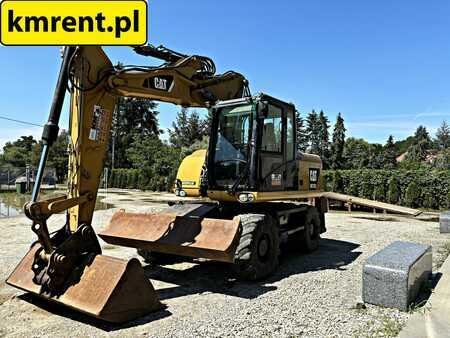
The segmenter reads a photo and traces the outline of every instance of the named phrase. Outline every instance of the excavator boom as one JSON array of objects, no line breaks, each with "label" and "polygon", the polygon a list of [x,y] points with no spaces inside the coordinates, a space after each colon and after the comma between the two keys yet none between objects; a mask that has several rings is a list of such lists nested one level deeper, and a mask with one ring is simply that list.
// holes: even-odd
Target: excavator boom
[{"label": "excavator boom", "polygon": [[[44,146],[31,201],[24,206],[25,213],[32,221],[32,228],[38,239],[7,280],[9,284],[105,320],[117,322],[126,321],[161,307],[156,294],[137,260],[124,261],[102,255],[100,246],[91,223],[109,138],[113,111],[119,96],[135,97],[167,102],[189,107],[208,107],[218,100],[227,100],[249,95],[247,82],[241,74],[232,71],[216,76],[213,60],[202,56],[189,56],[161,47],[156,48],[152,46],[136,47],[135,51],[141,55],[155,57],[166,61],[159,67],[139,66],[114,66],[100,47],[84,46],[80,47],[66,47],[50,114],[42,136]],[[239,218],[232,220],[185,219],[175,214],[132,214],[120,213],[113,217],[110,227],[101,233],[102,238],[115,244],[133,246],[139,248],[156,248],[160,251],[232,262],[240,227]],[[69,133],[70,133],[67,196],[46,200],[38,201],[39,190],[48,150],[58,135],[58,125],[65,93],[67,86],[71,91]],[[67,224],[50,236],[47,226],[49,216],[62,211],[67,211]]]}]

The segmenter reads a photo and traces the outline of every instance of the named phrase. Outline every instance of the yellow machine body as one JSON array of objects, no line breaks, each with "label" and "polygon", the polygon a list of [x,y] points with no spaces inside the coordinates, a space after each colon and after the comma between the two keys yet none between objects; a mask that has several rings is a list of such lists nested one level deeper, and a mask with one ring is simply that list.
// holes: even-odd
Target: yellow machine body
[{"label": "yellow machine body", "polygon": [[200,189],[202,180],[202,176],[204,172],[205,159],[207,150],[205,149],[200,149],[185,157],[182,161],[178,169],[176,178],[178,183],[181,184],[181,190],[174,189],[178,196],[184,191],[183,196],[196,197],[200,197]]},{"label": "yellow machine body", "polygon": [[[240,74],[232,71],[216,75],[213,60],[202,56],[187,56],[162,47],[145,46],[134,48],[138,54],[160,58],[166,62],[158,67],[114,66],[100,47],[88,46],[66,47],[49,119],[43,134],[43,149],[37,177],[43,172],[49,148],[58,135],[58,123],[66,89],[70,87],[69,154],[67,196],[38,201],[40,178],[36,182],[31,201],[24,206],[26,216],[32,221],[32,229],[39,238],[7,279],[8,284],[107,321],[123,322],[161,308],[157,295],[138,260],[123,260],[102,255],[101,246],[91,224],[102,170],[105,161],[113,115],[118,97],[128,96],[173,103],[185,106],[211,108],[214,114],[210,137],[222,137],[221,142],[210,142],[208,151],[200,150],[184,159],[178,171],[179,187],[191,197],[206,192],[215,203],[198,203],[176,205],[160,213],[135,213],[117,212],[108,224],[98,235],[107,243],[136,248],[140,251],[202,258],[234,264],[243,278],[252,280],[259,279],[273,272],[277,266],[280,240],[297,233],[311,252],[317,247],[319,236],[325,229],[320,177],[322,166],[319,156],[297,153],[295,145],[294,106],[266,96],[251,98],[245,78]],[[212,185],[202,190],[204,160],[212,161],[208,154],[223,146],[232,151],[220,154],[216,163],[224,163],[223,172],[235,175],[218,181],[232,183],[218,190]],[[47,226],[48,218],[63,211],[67,213],[66,224],[50,235]],[[220,100],[228,113],[220,128],[214,110]],[[268,203],[282,200],[313,200],[314,206],[283,203]],[[245,149],[251,149],[251,161],[243,161]],[[212,166],[208,161],[206,165],[208,181]],[[254,164],[259,155],[260,167]],[[265,145],[256,145],[262,138]],[[247,106],[235,109],[235,104]],[[250,176],[249,183],[241,183]],[[257,189],[256,180],[262,189]]]},{"label": "yellow machine body", "polygon": [[[234,194],[221,190],[207,190],[207,195],[209,199],[220,202],[241,202],[238,195],[245,194],[251,196],[250,203],[287,200],[301,200],[320,197],[323,195],[323,185],[322,162],[319,156],[311,154],[302,154],[302,158],[298,160],[298,183],[299,189],[294,191],[276,191],[270,192],[244,191]],[[181,189],[187,193],[183,196],[200,197],[201,179],[204,172],[205,161],[207,150],[198,150],[184,158],[177,172],[177,181],[181,183]],[[317,169],[314,173],[318,173],[319,177],[310,177],[311,173],[310,169]],[[175,193],[180,196],[179,192],[175,188]]]}]

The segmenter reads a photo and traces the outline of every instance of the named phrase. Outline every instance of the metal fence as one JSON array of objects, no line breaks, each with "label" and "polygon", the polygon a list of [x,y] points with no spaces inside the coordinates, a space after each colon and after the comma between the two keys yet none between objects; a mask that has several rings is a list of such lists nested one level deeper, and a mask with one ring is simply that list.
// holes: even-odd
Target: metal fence
[{"label": "metal fence", "polygon": [[[37,168],[29,167],[0,167],[0,190],[3,191],[11,190],[15,190],[16,180],[20,180],[26,182],[28,190],[30,190],[37,172]],[[46,168],[44,172],[42,187],[47,189],[56,188],[56,173],[55,169],[51,168]]]}]

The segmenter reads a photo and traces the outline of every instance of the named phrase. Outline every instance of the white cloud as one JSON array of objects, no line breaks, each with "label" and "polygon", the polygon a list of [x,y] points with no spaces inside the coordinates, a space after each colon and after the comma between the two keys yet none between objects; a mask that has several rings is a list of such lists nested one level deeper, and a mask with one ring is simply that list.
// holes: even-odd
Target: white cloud
[{"label": "white cloud", "polygon": [[443,117],[450,118],[450,112],[438,111],[431,111],[427,112],[424,112],[415,114],[414,119],[415,120],[426,117]]}]

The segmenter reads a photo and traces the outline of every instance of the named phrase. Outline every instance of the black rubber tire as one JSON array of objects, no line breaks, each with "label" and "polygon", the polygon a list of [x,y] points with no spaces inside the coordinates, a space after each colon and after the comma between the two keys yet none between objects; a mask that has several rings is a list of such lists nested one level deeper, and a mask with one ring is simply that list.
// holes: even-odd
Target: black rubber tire
[{"label": "black rubber tire", "polygon": [[141,249],[137,249],[137,254],[143,258],[146,263],[156,265],[160,265],[171,264],[176,263],[181,261],[181,257],[174,255],[157,252],[153,252],[149,250]]},{"label": "black rubber tire", "polygon": [[304,222],[305,230],[301,231],[298,238],[301,251],[308,253],[312,252],[318,249],[320,240],[320,236],[321,224],[320,218],[318,210],[314,207],[310,206],[305,213],[304,218]]},{"label": "black rubber tire", "polygon": [[275,222],[271,216],[262,214],[240,214],[242,228],[242,232],[239,244],[236,251],[234,269],[236,275],[238,279],[247,280],[256,280],[261,279],[270,275],[278,268],[278,259],[280,251],[279,230]]}]

